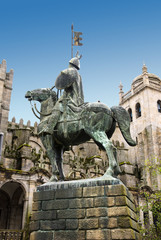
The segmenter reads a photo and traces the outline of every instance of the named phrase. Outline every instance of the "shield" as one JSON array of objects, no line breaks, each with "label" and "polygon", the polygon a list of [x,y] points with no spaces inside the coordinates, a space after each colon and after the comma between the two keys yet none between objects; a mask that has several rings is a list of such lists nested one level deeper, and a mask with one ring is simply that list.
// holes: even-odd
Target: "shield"
[{"label": "shield", "polygon": [[58,76],[55,82],[55,84],[56,88],[62,90],[60,89],[64,89],[71,86],[74,82],[75,80],[76,82],[79,77],[78,71],[76,69],[72,68],[67,68],[69,69],[66,69],[62,71],[61,72]]}]

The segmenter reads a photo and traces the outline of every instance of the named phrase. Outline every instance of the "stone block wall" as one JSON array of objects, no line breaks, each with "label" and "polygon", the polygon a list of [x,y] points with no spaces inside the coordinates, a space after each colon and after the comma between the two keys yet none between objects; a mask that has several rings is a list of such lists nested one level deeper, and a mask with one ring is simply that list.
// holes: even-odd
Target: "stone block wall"
[{"label": "stone block wall", "polygon": [[30,228],[31,233],[30,236],[30,240],[57,240],[61,239],[66,240],[87,240],[122,239],[140,239],[139,234],[139,230],[136,218],[136,211],[132,195],[123,184],[119,184],[117,185],[107,185],[87,187],[89,186],[81,187],[73,187],[65,189],[53,189],[48,190],[47,188],[34,193],[33,211],[32,214]]},{"label": "stone block wall", "polygon": [[3,60],[1,65],[0,63],[0,132],[1,132],[5,134],[7,130],[8,120],[8,118],[10,103],[12,89],[13,75],[13,69],[11,69],[9,73],[6,72],[7,68],[6,61],[4,60]]}]

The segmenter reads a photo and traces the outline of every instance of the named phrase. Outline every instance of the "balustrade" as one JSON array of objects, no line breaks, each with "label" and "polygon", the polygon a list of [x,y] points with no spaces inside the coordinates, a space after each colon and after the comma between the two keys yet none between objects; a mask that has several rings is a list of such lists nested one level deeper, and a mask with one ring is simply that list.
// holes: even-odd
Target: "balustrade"
[{"label": "balustrade", "polygon": [[0,230],[0,240],[22,240],[22,236],[23,232],[20,230],[14,230],[7,229],[3,230]]}]

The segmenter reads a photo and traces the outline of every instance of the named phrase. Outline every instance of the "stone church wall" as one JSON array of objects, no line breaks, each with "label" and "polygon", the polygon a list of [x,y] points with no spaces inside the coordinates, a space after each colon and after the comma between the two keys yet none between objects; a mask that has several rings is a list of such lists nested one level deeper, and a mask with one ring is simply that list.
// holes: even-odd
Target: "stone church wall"
[{"label": "stone church wall", "polygon": [[3,60],[1,65],[0,63],[0,132],[4,133],[4,136],[7,130],[8,118],[8,117],[10,106],[11,93],[12,89],[13,75],[13,70],[11,69],[9,73],[6,72],[7,68],[6,61],[4,60]]}]

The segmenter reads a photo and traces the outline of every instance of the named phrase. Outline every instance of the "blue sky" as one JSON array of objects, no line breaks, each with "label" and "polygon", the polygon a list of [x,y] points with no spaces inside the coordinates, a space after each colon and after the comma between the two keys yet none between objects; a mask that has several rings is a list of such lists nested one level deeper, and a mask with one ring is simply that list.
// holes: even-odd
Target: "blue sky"
[{"label": "blue sky", "polygon": [[78,49],[82,55],[80,72],[83,82],[85,101],[94,102],[99,100],[110,107],[119,104],[119,86],[121,80],[124,92],[129,91],[133,79],[141,73],[143,62],[147,65],[148,71],[161,77],[161,1],[157,0],[127,0],[83,0],[79,1],[67,0],[0,0],[0,63],[6,58],[7,64],[7,72],[13,67],[14,71],[13,89],[10,108],[9,121],[15,115],[17,123],[21,117],[26,124],[29,119],[33,123],[38,120],[32,113],[29,102],[24,97],[26,91],[38,88],[49,87],[53,86],[60,71],[68,67],[68,62],[71,57],[71,24],[74,23],[74,30],[83,32],[83,47],[74,47],[74,54]]}]

